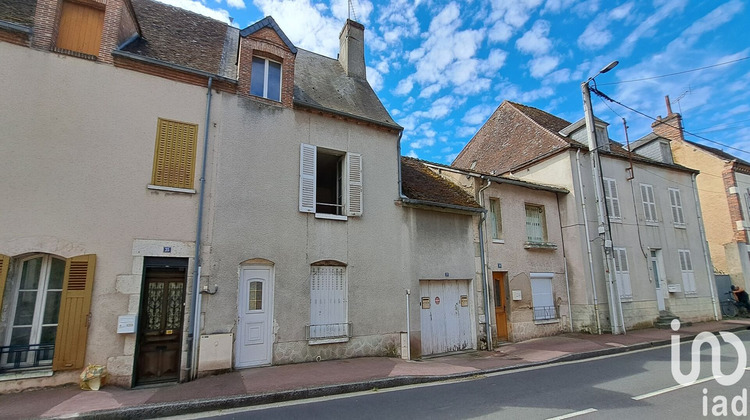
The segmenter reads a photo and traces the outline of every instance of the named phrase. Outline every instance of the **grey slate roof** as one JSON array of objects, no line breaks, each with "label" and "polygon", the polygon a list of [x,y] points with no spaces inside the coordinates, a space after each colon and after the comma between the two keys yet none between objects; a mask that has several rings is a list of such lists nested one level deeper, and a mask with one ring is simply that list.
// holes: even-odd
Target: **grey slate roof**
[{"label": "grey slate roof", "polygon": [[260,29],[268,27],[274,30],[293,54],[297,54],[297,49],[280,28],[275,21],[271,16],[266,16],[265,18],[251,25],[240,31],[240,36],[246,37],[260,30]]},{"label": "grey slate roof", "polygon": [[[635,151],[638,148],[649,143],[654,140],[655,140],[663,137],[661,137],[652,132],[648,134],[639,139],[634,142],[630,143],[631,150]],[[668,141],[670,140],[668,139],[664,139]]]},{"label": "grey slate roof", "polygon": [[295,64],[294,104],[328,111],[347,116],[351,116],[399,130],[402,129],[391,117],[367,81],[363,79],[347,76],[338,60],[326,57],[300,48],[297,53]]},{"label": "grey slate roof", "polygon": [[34,24],[33,23],[36,5],[36,0],[0,0],[0,20],[14,24],[30,27]]}]

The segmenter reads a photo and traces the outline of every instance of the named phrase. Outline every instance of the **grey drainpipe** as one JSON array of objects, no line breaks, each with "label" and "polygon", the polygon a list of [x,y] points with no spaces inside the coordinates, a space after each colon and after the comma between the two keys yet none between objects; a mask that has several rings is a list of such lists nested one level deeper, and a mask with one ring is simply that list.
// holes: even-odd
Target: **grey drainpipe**
[{"label": "grey drainpipe", "polygon": [[[489,287],[486,272],[486,261],[484,245],[483,225],[486,217],[486,213],[482,213],[479,217],[478,228],[479,232],[480,252],[481,273],[483,285],[483,294],[485,310],[485,325],[488,350],[492,350],[492,337],[489,301]],[[492,181],[487,178],[487,184],[478,191],[479,204],[484,208],[483,192],[491,185]],[[480,179],[485,179],[484,177],[480,177]]]},{"label": "grey drainpipe", "polygon": [[398,191],[400,199],[407,198],[403,193],[402,184],[401,158],[401,139],[403,134],[403,130],[399,132],[397,147],[397,157],[398,179]]},{"label": "grey drainpipe", "polygon": [[206,114],[201,175],[199,180],[200,184],[200,191],[195,244],[194,271],[192,289],[193,293],[192,298],[192,305],[190,313],[189,322],[187,363],[189,374],[189,381],[196,377],[197,370],[196,361],[198,340],[196,336],[199,331],[197,324],[200,312],[199,301],[200,272],[201,268],[200,258],[201,246],[202,226],[205,192],[205,182],[208,147],[208,140],[210,119],[211,103],[212,95],[211,93],[213,77],[208,77]]}]

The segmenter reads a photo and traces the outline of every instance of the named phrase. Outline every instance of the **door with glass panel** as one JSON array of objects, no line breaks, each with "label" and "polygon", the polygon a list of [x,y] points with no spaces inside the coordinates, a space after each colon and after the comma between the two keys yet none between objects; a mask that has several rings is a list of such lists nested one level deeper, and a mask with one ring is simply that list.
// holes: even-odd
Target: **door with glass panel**
[{"label": "door with glass panel", "polygon": [[667,287],[661,287],[665,284],[662,267],[662,257],[660,249],[652,249],[650,252],[650,256],[649,260],[650,264],[656,292],[656,301],[659,312],[666,310],[665,299],[666,295],[664,291]]},{"label": "door with glass panel", "polygon": [[273,266],[242,266],[240,274],[240,278],[238,302],[238,322],[237,335],[235,344],[236,348],[235,367],[239,368],[271,364],[272,358],[273,296]]},{"label": "door with glass panel", "polygon": [[145,278],[139,318],[138,345],[135,384],[140,385],[163,382],[173,382],[179,380],[180,359],[182,344],[186,275],[187,270],[186,266],[145,266]]},{"label": "door with glass panel", "polygon": [[53,358],[65,269],[66,260],[49,255],[36,255],[19,260],[14,267],[15,272],[8,287],[12,290],[12,302],[4,342],[5,347],[0,362],[4,368],[21,368],[43,366],[51,366]]}]

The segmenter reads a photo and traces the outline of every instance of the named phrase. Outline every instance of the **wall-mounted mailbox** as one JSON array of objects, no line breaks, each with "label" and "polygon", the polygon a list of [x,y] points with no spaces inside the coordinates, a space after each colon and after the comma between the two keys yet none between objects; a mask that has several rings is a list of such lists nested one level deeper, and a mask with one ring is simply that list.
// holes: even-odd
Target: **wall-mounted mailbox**
[{"label": "wall-mounted mailbox", "polygon": [[421,300],[421,308],[424,309],[430,309],[431,305],[430,304],[430,298],[428,297],[422,297]]},{"label": "wall-mounted mailbox", "polygon": [[518,301],[522,300],[522,295],[521,290],[512,290],[512,300],[514,301]]},{"label": "wall-mounted mailbox", "polygon": [[137,319],[137,315],[122,315],[118,317],[118,325],[117,332],[118,334],[135,333],[136,331]]},{"label": "wall-mounted mailbox", "polygon": [[468,307],[468,295],[461,295],[460,298],[460,303],[461,307]]}]

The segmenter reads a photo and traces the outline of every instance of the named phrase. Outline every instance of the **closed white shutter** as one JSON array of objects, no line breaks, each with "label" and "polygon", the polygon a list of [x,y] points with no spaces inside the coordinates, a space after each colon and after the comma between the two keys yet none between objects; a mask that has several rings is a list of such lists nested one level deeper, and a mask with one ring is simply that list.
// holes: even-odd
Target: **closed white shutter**
[{"label": "closed white shutter", "polygon": [[300,146],[300,177],[299,200],[299,212],[315,213],[316,187],[316,167],[317,153],[316,146],[302,143]]},{"label": "closed white shutter", "polygon": [[632,288],[629,273],[629,269],[627,257],[627,253],[625,248],[614,248],[614,250],[615,276],[621,298],[632,298]]},{"label": "closed white shutter", "polygon": [[681,199],[680,190],[671,188],[669,189],[670,201],[671,207],[674,224],[680,225],[684,225],[684,217]]},{"label": "closed white shutter", "polygon": [[534,316],[534,320],[539,320],[552,319],[556,318],[552,284],[553,273],[530,273],[532,293],[532,301]]},{"label": "closed white shutter", "polygon": [[645,221],[655,222],[657,221],[655,201],[653,190],[653,186],[646,184],[640,184],[641,193],[644,211]]},{"label": "closed white shutter", "polygon": [[347,153],[346,158],[347,184],[347,216],[361,216],[363,211],[363,190],[362,167],[362,159],[361,154],[355,153]]},{"label": "closed white shutter", "polygon": [[684,293],[688,294],[692,294],[696,293],[696,289],[694,272],[692,264],[691,255],[689,250],[678,250],[680,262],[684,292]]},{"label": "closed white shutter", "polygon": [[348,336],[347,311],[347,287],[345,273],[345,267],[318,266],[312,267],[311,278],[311,306],[310,339],[340,338]]},{"label": "closed white shutter", "polygon": [[609,212],[609,217],[615,219],[621,219],[621,213],[619,203],[619,198],[617,190],[617,186],[614,179],[604,178],[604,188],[607,208]]},{"label": "closed white shutter", "polygon": [[544,235],[542,221],[542,211],[540,207],[534,206],[526,206],[526,223],[527,241],[539,243],[544,242]]}]

